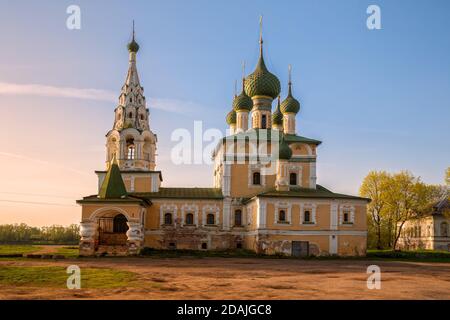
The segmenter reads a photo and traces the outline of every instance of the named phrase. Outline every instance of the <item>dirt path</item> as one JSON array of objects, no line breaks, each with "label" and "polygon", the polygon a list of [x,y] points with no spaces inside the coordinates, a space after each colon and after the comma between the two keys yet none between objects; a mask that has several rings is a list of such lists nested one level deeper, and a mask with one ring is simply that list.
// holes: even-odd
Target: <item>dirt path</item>
[{"label": "dirt path", "polygon": [[[280,259],[192,258],[159,259],[145,258],[99,258],[56,261],[0,261],[0,266],[56,265],[65,266],[77,263],[83,271],[83,267],[105,267],[136,272],[139,280],[127,287],[112,289],[90,289],[74,290],[51,288],[16,287],[0,285],[0,299],[178,299],[450,299],[450,263],[432,263],[369,261],[343,261],[337,260],[325,261]],[[382,286],[380,290],[369,290],[366,285],[367,277],[367,267],[373,264],[380,266],[382,274]]]},{"label": "dirt path", "polygon": [[39,245],[37,246],[42,247],[38,250],[33,252],[33,254],[55,254],[60,248],[67,247],[67,245]]}]

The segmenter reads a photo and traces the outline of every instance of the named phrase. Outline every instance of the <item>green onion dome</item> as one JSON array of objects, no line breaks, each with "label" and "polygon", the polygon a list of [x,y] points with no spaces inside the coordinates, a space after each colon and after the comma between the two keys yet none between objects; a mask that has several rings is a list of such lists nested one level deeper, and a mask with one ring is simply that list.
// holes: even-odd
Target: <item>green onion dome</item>
[{"label": "green onion dome", "polygon": [[242,82],[242,91],[239,95],[234,98],[233,103],[233,109],[236,111],[245,111],[250,112],[253,107],[253,102],[251,98],[247,95],[244,88],[245,86],[245,79],[243,79]]},{"label": "green onion dome", "polygon": [[127,47],[130,53],[131,52],[137,53],[139,49],[139,45],[138,44],[134,39],[134,36],[132,40],[127,46]]},{"label": "green onion dome", "polygon": [[289,82],[289,86],[288,95],[285,100],[281,103],[281,111],[283,114],[286,113],[292,113],[296,114],[298,113],[300,109],[300,105],[299,101],[295,99],[292,95],[291,82]]},{"label": "green onion dome", "polygon": [[245,91],[249,97],[260,96],[268,96],[274,99],[280,94],[281,88],[279,79],[273,74],[269,72],[265,64],[262,53],[262,49],[261,47],[260,55],[255,71],[247,77],[245,84]]},{"label": "green onion dome", "polygon": [[286,142],[284,138],[284,134],[281,134],[279,146],[279,159],[285,160],[289,160],[290,159],[292,155],[292,151],[288,144]]},{"label": "green onion dome", "polygon": [[236,112],[235,110],[231,110],[227,115],[226,117],[226,121],[228,125],[236,124]]},{"label": "green onion dome", "polygon": [[282,125],[283,123],[283,114],[281,113],[280,106],[280,96],[278,96],[278,101],[276,109],[273,113],[272,116],[272,124],[275,125]]}]

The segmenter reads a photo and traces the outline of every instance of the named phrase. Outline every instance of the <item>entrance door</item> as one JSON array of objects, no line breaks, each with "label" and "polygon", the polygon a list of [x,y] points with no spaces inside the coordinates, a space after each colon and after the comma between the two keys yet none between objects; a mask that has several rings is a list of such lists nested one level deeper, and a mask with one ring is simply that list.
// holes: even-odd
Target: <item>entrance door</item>
[{"label": "entrance door", "polygon": [[307,257],[309,254],[309,242],[307,241],[292,241],[292,256],[299,257]]}]

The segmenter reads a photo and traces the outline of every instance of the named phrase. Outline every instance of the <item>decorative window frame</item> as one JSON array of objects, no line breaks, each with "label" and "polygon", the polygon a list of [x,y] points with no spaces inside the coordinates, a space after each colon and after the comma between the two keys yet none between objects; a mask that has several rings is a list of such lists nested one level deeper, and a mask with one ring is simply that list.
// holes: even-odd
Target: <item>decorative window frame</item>
[{"label": "decorative window frame", "polygon": [[167,213],[171,213],[173,222],[172,225],[175,226],[177,222],[177,214],[178,208],[176,204],[162,204],[160,207],[160,224],[161,226],[165,226],[165,222],[164,215]]},{"label": "decorative window frame", "polygon": [[[231,209],[232,227],[235,228],[240,228],[245,227],[245,221],[244,223],[245,218],[244,209],[243,207],[234,207]],[[236,218],[236,211],[239,210],[241,211],[241,223],[240,225],[236,225],[235,223],[236,221],[235,216]]]},{"label": "decorative window frame", "polygon": [[[341,204],[339,207],[339,225],[348,226],[352,226],[355,222],[355,206],[350,204]],[[350,218],[349,222],[344,222],[344,211],[349,211],[350,215],[349,218]]]},{"label": "decorative window frame", "polygon": [[[264,187],[266,184],[266,176],[264,170],[264,166],[260,164],[252,164],[248,166],[248,187],[251,188],[257,188]],[[260,174],[260,182],[262,182],[258,185],[254,185],[253,182],[253,173],[255,172],[259,172]]]},{"label": "decorative window frame", "polygon": [[[202,211],[202,226],[205,227],[218,226],[220,223],[219,217],[220,211],[220,207],[215,204],[213,205],[207,205],[203,206]],[[206,221],[207,214],[211,214],[209,213],[214,214],[215,223],[216,224],[212,225],[207,224],[207,219]]]},{"label": "decorative window frame", "polygon": [[[300,206],[300,224],[303,226],[312,226],[317,225],[316,213],[317,205],[318,204],[312,203],[301,203]],[[311,214],[311,222],[305,223],[304,218],[304,212],[306,211],[309,210]]]},{"label": "decorative window frame", "polygon": [[[302,186],[302,166],[296,165],[289,165],[287,169],[287,177],[289,185],[289,186],[300,187]],[[293,173],[297,174],[297,184],[295,185],[291,185],[290,182],[290,174]]]},{"label": "decorative window frame", "polygon": [[[198,205],[192,204],[183,204],[181,207],[181,225],[184,226],[198,226],[198,214],[199,210]],[[186,222],[186,214],[189,214],[187,213],[192,213],[194,217],[192,225],[187,225]]]},{"label": "decorative window frame", "polygon": [[[292,204],[288,202],[277,201],[274,205],[275,208],[274,213],[274,225],[292,225],[292,213],[291,215],[292,209]],[[286,214],[286,221],[281,223],[278,219],[280,209],[281,210],[285,210]]]}]

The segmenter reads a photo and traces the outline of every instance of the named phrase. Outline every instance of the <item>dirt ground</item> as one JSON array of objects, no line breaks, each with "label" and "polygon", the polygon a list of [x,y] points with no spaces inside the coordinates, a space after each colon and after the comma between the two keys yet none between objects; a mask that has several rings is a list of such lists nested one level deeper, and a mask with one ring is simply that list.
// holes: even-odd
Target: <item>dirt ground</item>
[{"label": "dirt ground", "polygon": [[[0,266],[65,266],[77,264],[83,271],[83,267],[105,267],[136,272],[138,279],[125,288],[103,289],[85,289],[75,290],[52,288],[0,285],[0,299],[346,299],[450,299],[450,263],[393,262],[383,261],[304,260],[282,259],[228,258],[170,258],[166,259],[144,258],[99,258],[55,261],[36,261],[30,260],[0,261]],[[367,290],[367,267],[373,263],[381,268],[382,281],[380,290]]]}]

